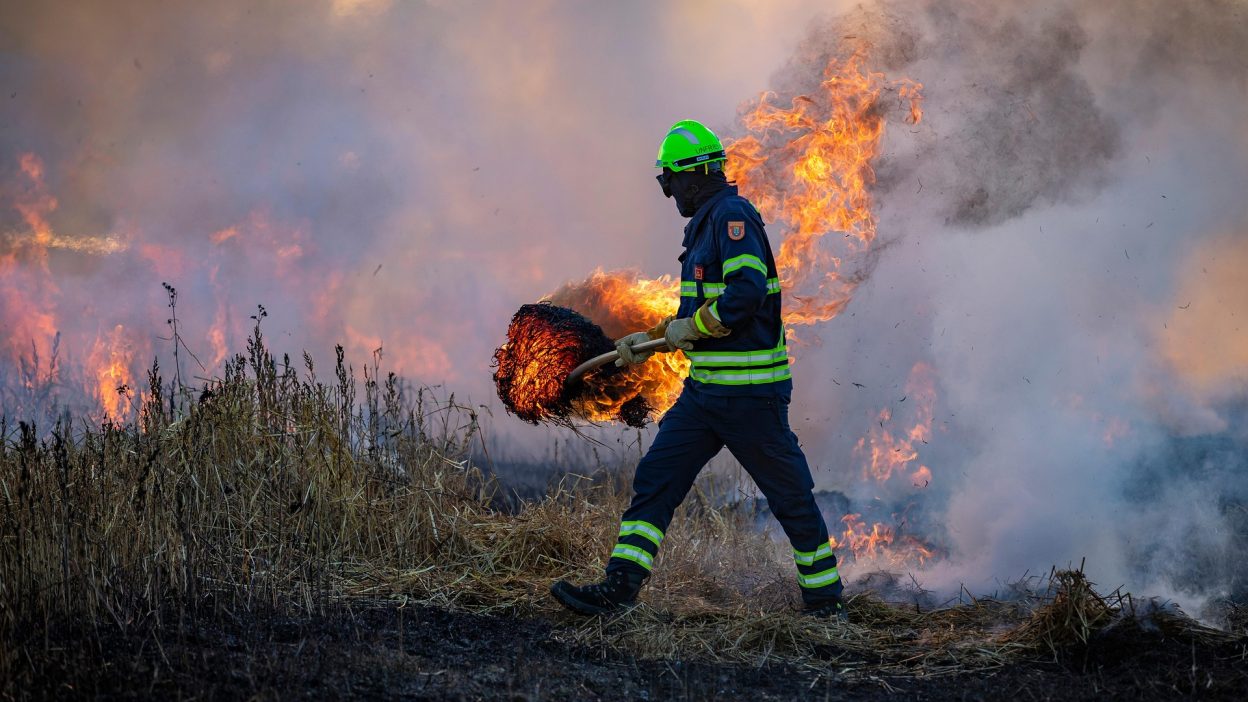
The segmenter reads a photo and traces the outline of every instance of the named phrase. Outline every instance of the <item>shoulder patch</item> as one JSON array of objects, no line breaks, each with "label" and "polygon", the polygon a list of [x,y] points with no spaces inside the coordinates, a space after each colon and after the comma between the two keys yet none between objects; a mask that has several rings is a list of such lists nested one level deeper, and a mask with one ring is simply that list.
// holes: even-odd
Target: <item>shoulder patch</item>
[{"label": "shoulder patch", "polygon": [[739,241],[743,239],[745,235],[744,221],[729,221],[727,224],[727,228],[728,238],[733,241]]}]

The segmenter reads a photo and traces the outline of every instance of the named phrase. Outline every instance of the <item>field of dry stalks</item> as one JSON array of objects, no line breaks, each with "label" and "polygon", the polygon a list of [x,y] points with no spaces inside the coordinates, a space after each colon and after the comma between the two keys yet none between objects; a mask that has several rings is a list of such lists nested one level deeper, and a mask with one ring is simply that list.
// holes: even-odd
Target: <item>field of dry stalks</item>
[{"label": "field of dry stalks", "polygon": [[545,594],[554,579],[597,577],[627,496],[628,465],[554,486],[540,500],[503,504],[492,481],[468,460],[480,428],[475,410],[403,385],[371,364],[356,376],[340,355],[328,382],[319,380],[310,357],[297,364],[271,356],[257,327],[246,354],[231,360],[222,378],[192,392],[169,386],[153,368],[138,421],[123,427],[66,422],[54,427],[0,425],[0,676],[3,698],[167,697],[369,697],[549,699],[788,698],[811,695],[871,699],[895,692],[931,698],[996,698],[1005,691],[1037,698],[1092,698],[1103,694],[1238,697],[1248,688],[1248,640],[1243,609],[1227,604],[1227,630],[1205,627],[1172,608],[1096,592],[1079,572],[1057,572],[1002,599],[965,598],[937,608],[885,600],[865,583],[852,590],[848,625],[799,618],[789,565],[746,508],[721,499],[714,481],[703,482],[682,508],[642,604],[618,618],[581,620],[561,612]]}]

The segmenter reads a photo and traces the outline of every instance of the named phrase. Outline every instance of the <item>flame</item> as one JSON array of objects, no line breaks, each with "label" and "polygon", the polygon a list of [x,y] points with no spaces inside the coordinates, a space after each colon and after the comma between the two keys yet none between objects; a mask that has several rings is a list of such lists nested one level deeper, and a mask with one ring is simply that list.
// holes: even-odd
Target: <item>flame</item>
[{"label": "flame", "polygon": [[[179,314],[178,341],[187,351],[171,374],[181,378],[220,371],[228,349],[251,330],[244,317],[231,314],[241,302],[231,299],[238,270],[262,268],[279,291],[298,291],[292,302],[302,322],[322,338],[344,333],[341,322],[328,313],[341,298],[342,272],[317,267],[317,250],[304,223],[277,222],[260,206],[243,220],[207,233],[191,244],[171,245],[119,236],[63,235],[51,226],[60,203],[44,181],[48,171],[38,155],[21,154],[13,181],[3,185],[4,206],[20,215],[11,230],[0,230],[0,327],[5,333],[0,342],[0,414],[50,420],[49,411],[63,409],[118,421],[130,419],[135,402],[131,395],[140,363],[152,358],[150,337],[134,333],[140,319],[161,319],[155,294],[149,311],[115,303],[107,291],[82,289],[79,277],[65,277],[65,292],[57,282],[62,271],[82,271],[88,258],[121,257],[115,271],[149,271],[152,290],[160,282],[196,289],[195,282],[207,277],[215,306],[203,306],[193,297],[163,317],[172,328],[174,316]],[[78,314],[63,320],[59,308],[68,303]],[[422,358],[432,354],[427,344],[422,344]]]},{"label": "flame", "polygon": [[116,236],[81,236],[69,237],[58,234],[50,225],[47,218],[59,205],[57,199],[48,193],[44,180],[44,164],[35,154],[27,153],[19,156],[19,166],[22,173],[31,183],[25,197],[19,198],[13,205],[29,228],[28,232],[8,232],[5,237],[11,247],[26,247],[40,251],[46,263],[46,252],[50,249],[60,249],[96,255],[106,255],[126,250],[129,246]]},{"label": "flame", "polygon": [[529,422],[569,423],[572,416],[592,418],[609,409],[615,414],[602,418],[619,420],[639,428],[649,419],[652,409],[645,397],[640,394],[632,372],[609,364],[575,382],[568,382],[575,367],[587,359],[611,351],[613,344],[600,327],[576,311],[560,305],[539,303],[524,305],[513,317],[507,333],[507,342],[496,350],[494,357],[495,372],[493,376],[499,396],[509,412]]},{"label": "flame", "polygon": [[[902,399],[907,403],[913,424],[900,435],[894,435],[892,428],[894,416],[892,408],[885,408],[878,414],[876,424],[856,444],[854,454],[864,459],[863,472],[864,479],[885,482],[906,470],[919,456],[918,446],[930,442],[934,406],[936,397],[934,368],[921,360],[911,370],[905,389],[906,394]],[[925,488],[931,480],[931,470],[925,466],[920,465],[910,478]]]},{"label": "flame", "polygon": [[231,226],[217,231],[211,234],[209,238],[212,243],[219,246],[226,241],[238,237],[239,231],[236,226]]},{"label": "flame", "polygon": [[938,549],[910,535],[898,535],[896,528],[877,521],[868,528],[861,515],[855,513],[846,515],[841,520],[844,526],[841,538],[830,537],[829,542],[833,549],[849,550],[857,562],[869,561],[885,567],[923,566],[928,560],[941,555]]},{"label": "flame", "polygon": [[893,93],[907,108],[906,122],[915,123],[921,121],[921,84],[906,79],[887,81],[883,74],[863,69],[864,55],[856,52],[845,61],[829,60],[818,93],[793,97],[788,108],[774,104],[777,95],[763,92],[742,118],[748,134],[728,145],[727,173],[767,219],[779,223],[786,234],[776,260],[787,295],[786,323],[811,324],[832,319],[847,305],[861,277],[841,275],[843,259],[821,241],[830,232],[841,232],[847,255],[861,255],[875,241],[877,230],[870,187],[875,178],[872,162],[879,152],[888,114],[883,93]]},{"label": "flame", "polygon": [[122,421],[131,414],[130,397],[136,388],[130,369],[135,354],[123,325],[118,324],[110,331],[97,339],[87,359],[88,374],[94,384],[89,390],[98,400],[106,418]]},{"label": "flame", "polygon": [[[864,480],[885,483],[903,478],[909,483],[909,489],[922,490],[929,487],[933,479],[932,468],[918,462],[921,447],[931,440],[934,407],[936,398],[934,367],[922,361],[913,365],[905,387],[905,395],[896,403],[897,411],[910,419],[903,426],[910,427],[895,435],[892,427],[899,418],[890,407],[880,411],[876,423],[856,444],[854,452],[863,462],[862,476]],[[938,549],[912,536],[896,536],[906,523],[905,515],[892,515],[895,525],[887,522],[874,522],[869,529],[858,513],[844,517],[845,529],[839,543],[850,551],[856,561],[870,560],[886,566],[921,565],[938,553]]]},{"label": "flame", "polygon": [[[598,323],[610,339],[617,339],[631,332],[651,328],[677,311],[679,296],[679,283],[668,276],[652,279],[641,278],[636,271],[616,271],[608,273],[598,270],[582,281],[566,284],[548,297],[551,303],[573,309]],[[672,406],[679,395],[690,364],[682,353],[657,353],[646,363],[630,368],[625,377],[630,391],[611,395],[595,395],[586,399],[578,409],[588,420],[607,421],[619,415],[621,403],[637,395],[643,396],[653,411],[661,414]]]}]

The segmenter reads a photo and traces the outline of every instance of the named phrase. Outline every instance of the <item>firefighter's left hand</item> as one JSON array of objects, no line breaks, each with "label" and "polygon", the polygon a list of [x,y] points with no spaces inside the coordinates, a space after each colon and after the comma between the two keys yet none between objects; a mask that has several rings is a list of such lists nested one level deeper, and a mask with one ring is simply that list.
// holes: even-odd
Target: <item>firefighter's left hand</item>
[{"label": "firefighter's left hand", "polygon": [[673,349],[681,349],[688,351],[693,349],[693,341],[704,338],[703,334],[699,331],[692,317],[673,319],[667,326],[665,336],[669,347]]}]

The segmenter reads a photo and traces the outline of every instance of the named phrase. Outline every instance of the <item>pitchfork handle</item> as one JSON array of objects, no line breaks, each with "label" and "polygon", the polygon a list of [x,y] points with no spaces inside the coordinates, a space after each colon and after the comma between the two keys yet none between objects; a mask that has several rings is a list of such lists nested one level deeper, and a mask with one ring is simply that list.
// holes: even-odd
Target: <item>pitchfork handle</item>
[{"label": "pitchfork handle", "polygon": [[[565,385],[573,384],[579,380],[587,373],[601,367],[618,359],[619,355],[618,351],[611,351],[592,358],[577,366],[568,376]],[[661,338],[648,341],[632,346],[633,352],[643,352],[659,350],[667,347],[666,339]]]}]

